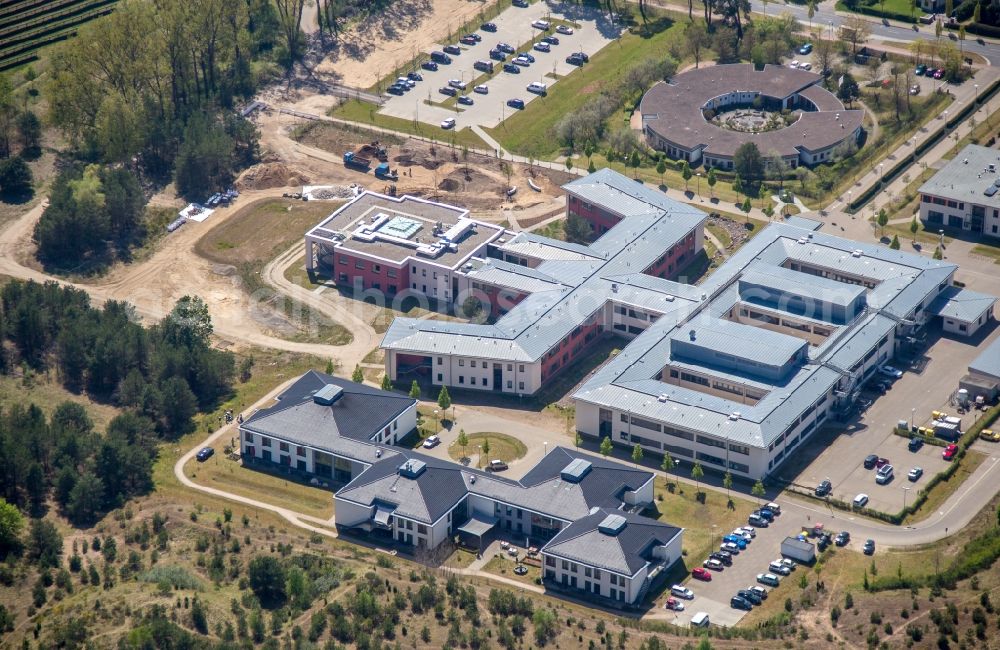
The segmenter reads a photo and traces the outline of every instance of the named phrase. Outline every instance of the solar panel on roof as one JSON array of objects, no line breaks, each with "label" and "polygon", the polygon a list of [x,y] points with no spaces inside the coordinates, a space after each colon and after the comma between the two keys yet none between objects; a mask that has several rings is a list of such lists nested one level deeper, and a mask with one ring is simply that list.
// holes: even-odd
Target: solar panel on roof
[{"label": "solar panel on roof", "polygon": [[627,521],[623,516],[611,514],[604,518],[598,526],[598,530],[602,533],[613,536],[618,534],[625,528]]}]

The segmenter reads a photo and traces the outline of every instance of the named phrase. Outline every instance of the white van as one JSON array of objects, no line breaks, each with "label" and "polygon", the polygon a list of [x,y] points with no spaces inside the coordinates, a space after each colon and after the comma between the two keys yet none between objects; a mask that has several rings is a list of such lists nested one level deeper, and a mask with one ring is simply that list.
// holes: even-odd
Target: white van
[{"label": "white van", "polygon": [[536,94],[543,95],[547,94],[547,85],[543,83],[539,82],[531,82],[527,87],[528,91]]},{"label": "white van", "polygon": [[709,614],[705,612],[698,612],[692,617],[691,622],[691,627],[701,627],[706,628],[710,625]]}]

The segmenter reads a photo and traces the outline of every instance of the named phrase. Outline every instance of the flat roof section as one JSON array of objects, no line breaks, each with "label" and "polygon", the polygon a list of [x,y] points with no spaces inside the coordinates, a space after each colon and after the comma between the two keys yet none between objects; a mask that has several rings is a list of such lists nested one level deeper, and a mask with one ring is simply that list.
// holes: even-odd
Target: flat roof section
[{"label": "flat roof section", "polygon": [[975,373],[1000,380],[1000,338],[997,338],[988,346],[969,364],[968,370]]},{"label": "flat roof section", "polygon": [[928,308],[929,312],[965,323],[972,323],[976,321],[987,311],[992,309],[997,299],[993,296],[953,286],[949,286],[943,291]]},{"label": "flat roof section", "polygon": [[409,259],[414,258],[452,269],[457,267],[482,246],[500,236],[504,231],[501,227],[469,219],[467,210],[410,196],[394,197],[366,191],[340,208],[309,231],[306,237],[320,244],[400,264]]},{"label": "flat roof section", "polygon": [[865,287],[789,270],[778,265],[760,265],[744,272],[739,279],[739,293],[742,300],[754,304],[779,307],[790,313],[830,322],[839,322],[843,320],[840,314],[836,314],[826,306],[835,308],[842,312],[861,303],[866,293]]},{"label": "flat roof section", "polygon": [[970,144],[965,147],[930,179],[919,188],[919,193],[1000,209],[1000,191],[996,184],[1000,179],[1000,151],[982,146]]},{"label": "flat roof section", "polygon": [[808,341],[766,329],[729,321],[714,319],[706,323],[697,319],[677,329],[671,337],[671,357],[692,358],[698,361],[707,361],[723,367],[745,368],[741,362],[774,368],[780,368],[794,361],[797,356],[802,356]]}]

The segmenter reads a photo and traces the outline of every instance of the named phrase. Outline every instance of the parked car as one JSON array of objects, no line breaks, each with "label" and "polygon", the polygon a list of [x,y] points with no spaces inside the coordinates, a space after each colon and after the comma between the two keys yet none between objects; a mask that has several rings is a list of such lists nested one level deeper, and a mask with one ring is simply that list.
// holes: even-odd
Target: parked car
[{"label": "parked car", "polygon": [[799,67],[801,69],[809,71],[812,67],[812,64],[809,62],[802,62]]},{"label": "parked car", "polygon": [[425,439],[422,445],[425,448],[429,449],[437,446],[440,442],[440,437],[437,435],[431,435]]},{"label": "parked car", "polygon": [[664,608],[675,611],[684,611],[684,604],[680,602],[680,601],[673,597],[668,597],[665,603]]},{"label": "parked car", "polygon": [[920,64],[916,66],[915,71],[915,75],[919,76],[923,76],[924,74],[927,70],[927,66],[923,64]]},{"label": "parked car", "polygon": [[581,66],[585,63],[585,59],[579,53],[575,53],[570,55],[566,58],[566,62],[572,65]]},{"label": "parked car", "polygon": [[829,480],[825,479],[817,486],[814,492],[815,496],[822,497],[826,496],[830,494],[832,490],[832,484]]},{"label": "parked car", "polygon": [[864,507],[868,503],[869,499],[868,495],[864,493],[860,493],[854,498],[853,503],[854,507]]},{"label": "parked car", "polygon": [[484,85],[476,85],[473,90],[475,93],[482,94],[488,94],[489,92],[488,86]]},{"label": "parked car", "polygon": [[445,86],[440,88],[439,89],[439,93],[444,94],[450,96],[456,96],[458,91],[454,88],[449,86]]},{"label": "parked car", "polygon": [[[725,550],[720,550],[714,553],[725,558],[730,562],[732,562],[733,554]],[[726,561],[724,558],[723,562],[726,563]]]},{"label": "parked car", "polygon": [[386,90],[389,94],[399,95],[403,95],[406,89],[407,88],[401,86],[397,84],[390,85]]},{"label": "parked car", "polygon": [[457,79],[451,79],[448,81],[448,85],[453,88],[463,90],[467,89],[467,83]]},{"label": "parked car", "polygon": [[456,120],[453,118],[447,118],[441,122],[441,127],[444,129],[453,129],[456,125]]},{"label": "parked car", "polygon": [[770,525],[768,521],[756,514],[751,514],[748,518],[748,524],[761,528],[766,528]]},{"label": "parked car", "polygon": [[541,41],[550,45],[559,45],[560,41],[557,36],[546,36],[541,39]]},{"label": "parked car", "polygon": [[738,555],[740,551],[739,545],[731,542],[723,542],[720,546],[720,550],[726,551],[733,555]]},{"label": "parked car", "polygon": [[780,579],[778,576],[771,573],[764,573],[760,574],[757,574],[756,579],[759,583],[774,587],[777,587],[780,583]]},{"label": "parked car", "polygon": [[951,461],[955,456],[957,454],[958,448],[957,444],[952,443],[947,446],[942,453],[942,459]]},{"label": "parked car", "polygon": [[888,377],[893,379],[897,379],[902,377],[902,371],[890,365],[883,365],[878,368],[878,372]]},{"label": "parked car", "polygon": [[737,592],[737,595],[749,601],[755,605],[759,605],[762,604],[763,599],[755,592],[748,589],[742,589]]},{"label": "parked car", "polygon": [[726,566],[732,566],[732,556],[729,554],[724,554],[721,552],[714,552],[710,554],[709,558],[720,562]]},{"label": "parked car", "polygon": [[870,454],[864,458],[863,465],[865,469],[871,469],[875,468],[877,461],[878,463],[879,457],[874,454]]},{"label": "parked car", "polygon": [[503,52],[499,50],[495,49],[494,50],[490,50],[489,54],[490,58],[501,62],[506,61],[507,55]]},{"label": "parked car", "polygon": [[524,109],[526,103],[521,99],[517,98],[513,98],[507,101],[507,105],[513,108],[518,109]]},{"label": "parked car", "polygon": [[547,88],[546,84],[539,82],[532,82],[526,87],[527,91],[536,94],[544,96],[547,94]]},{"label": "parked car", "polygon": [[703,568],[709,569],[715,571],[724,571],[725,565],[721,561],[713,558],[707,558],[703,563]]},{"label": "parked car", "polygon": [[748,586],[746,590],[753,592],[763,600],[767,600],[768,594],[767,589],[758,585]]},{"label": "parked car", "polygon": [[894,471],[892,465],[887,464],[878,469],[876,476],[876,483],[880,485],[884,485],[890,482],[894,476]]},{"label": "parked car", "polygon": [[437,63],[433,61],[426,61],[421,64],[421,68],[431,71],[436,71],[440,68]]},{"label": "parked car", "polygon": [[756,536],[756,530],[751,526],[744,526],[737,529],[742,531],[748,534],[753,538],[757,537]]},{"label": "parked car", "polygon": [[461,48],[455,45],[447,45],[443,47],[444,52],[454,55],[460,55],[462,51]]},{"label": "parked car", "polygon": [[537,20],[532,23],[532,27],[545,31],[550,29],[551,25],[548,21],[544,20]]},{"label": "parked car", "polygon": [[525,67],[529,67],[532,62],[522,55],[514,58],[512,61],[515,65]]},{"label": "parked car", "polygon": [[747,543],[751,542],[753,538],[750,534],[746,532],[741,528],[736,528],[732,533],[732,535],[738,536],[743,538]]},{"label": "parked car", "polygon": [[920,90],[920,88],[919,84],[914,84],[910,86],[909,90],[909,94],[911,95],[915,95],[919,94]]},{"label": "parked car", "polygon": [[863,546],[863,550],[864,554],[869,555],[873,555],[875,552],[875,543],[873,539],[867,539]]},{"label": "parked car", "polygon": [[799,48],[798,53],[803,55],[807,55],[811,52],[813,48],[812,44],[807,42]]},{"label": "parked car", "polygon": [[522,58],[526,60],[530,63],[535,63],[536,61],[535,57],[529,52],[522,52],[517,58]]},{"label": "parked car", "polygon": [[214,455],[215,451],[212,447],[205,447],[197,452],[196,457],[197,461],[203,462],[207,461],[210,457]]},{"label": "parked car", "polygon": [[945,70],[943,69],[938,69],[934,71],[933,77],[934,79],[939,80],[943,78],[945,74]]},{"label": "parked car", "polygon": [[765,507],[754,512],[769,522],[773,522],[774,518],[774,512],[769,509]]},{"label": "parked car", "polygon": [[530,5],[529,4],[527,0],[512,0],[512,6],[518,7],[521,8],[526,8]]},{"label": "parked car", "polygon": [[[784,557],[777,560],[780,562],[790,570],[794,572],[797,568],[797,564],[793,560],[789,558]],[[824,537],[829,537],[829,535],[825,533]]]},{"label": "parked car", "polygon": [[890,463],[888,459],[883,457],[879,457],[876,461],[876,465],[875,466],[877,470],[882,468]]},{"label": "parked car", "polygon": [[497,472],[504,471],[508,469],[509,467],[507,463],[501,460],[495,459],[489,461],[486,471]]},{"label": "parked car", "polygon": [[908,445],[908,450],[912,452],[916,452],[923,446],[924,442],[922,438],[914,436],[909,440]]},{"label": "parked car", "polygon": [[692,571],[692,577],[699,580],[706,581],[712,581],[712,576],[711,572],[707,569],[702,567],[695,567]]},{"label": "parked car", "polygon": [[765,508],[771,511],[775,516],[779,516],[781,513],[781,509],[780,505],[774,502],[770,502],[765,505]]},{"label": "parked car", "polygon": [[534,50],[547,53],[551,51],[551,45],[545,42],[538,42],[533,45]]},{"label": "parked car", "polygon": [[691,600],[694,598],[694,594],[692,590],[679,584],[676,584],[671,587],[670,592],[672,595],[684,599]]},{"label": "parked car", "polygon": [[555,29],[558,33],[565,35],[572,35],[574,32],[573,28],[563,25],[557,25]]},{"label": "parked car", "polygon": [[495,49],[506,53],[511,54],[515,53],[516,49],[512,46],[504,42],[499,42]]},{"label": "parked car", "polygon": [[747,546],[747,542],[742,536],[732,535],[728,535],[724,537],[722,541],[732,543],[737,545],[740,550],[744,550]]},{"label": "parked car", "polygon": [[788,567],[784,566],[780,561],[771,561],[768,566],[769,570],[774,573],[785,576],[789,575],[791,571]]},{"label": "parked car", "polygon": [[913,467],[908,473],[908,478],[911,482],[915,482],[920,479],[923,473],[923,469],[920,467]]},{"label": "parked car", "polygon": [[845,546],[849,543],[850,539],[850,533],[847,531],[840,531],[835,538],[835,544],[839,547]]},{"label": "parked car", "polygon": [[520,74],[520,69],[518,66],[511,63],[505,63],[503,66],[503,71],[514,74]]},{"label": "parked car", "polygon": [[457,103],[464,105],[474,105],[474,100],[470,96],[465,95],[457,97]]},{"label": "parked car", "polygon": [[496,24],[492,22],[486,22],[481,25],[481,30],[488,32],[496,32],[497,28]]},{"label": "parked car", "polygon": [[478,41],[471,35],[467,35],[460,38],[460,43],[471,46],[475,45]]},{"label": "parked car", "polygon": [[749,611],[753,609],[753,604],[748,600],[742,597],[737,595],[732,597],[730,603],[732,608],[744,610]]},{"label": "parked car", "polygon": [[982,439],[991,442],[1000,442],[1000,430],[996,431],[989,429],[983,429],[978,436]]}]

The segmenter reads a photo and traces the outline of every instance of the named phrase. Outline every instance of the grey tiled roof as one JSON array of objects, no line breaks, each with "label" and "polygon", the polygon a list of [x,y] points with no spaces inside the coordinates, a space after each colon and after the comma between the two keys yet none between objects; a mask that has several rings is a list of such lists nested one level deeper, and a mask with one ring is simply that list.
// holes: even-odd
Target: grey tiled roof
[{"label": "grey tiled roof", "polygon": [[[382,430],[397,417],[415,404],[415,400],[405,396],[373,388],[341,378],[314,371],[308,371],[278,396],[276,404],[255,412],[241,424],[241,429],[357,459],[369,463],[376,461],[375,448],[365,443]],[[318,389],[330,384],[341,387],[344,393],[333,405],[326,406],[315,403],[311,397]]]},{"label": "grey tiled roof", "polygon": [[[577,520],[562,530],[544,546],[541,552],[632,577],[652,560],[650,551],[653,547],[665,545],[682,533],[682,529],[641,516],[608,509],[599,509],[594,513]],[[599,524],[611,514],[625,518],[625,527],[615,535],[609,535],[599,530]]]}]

